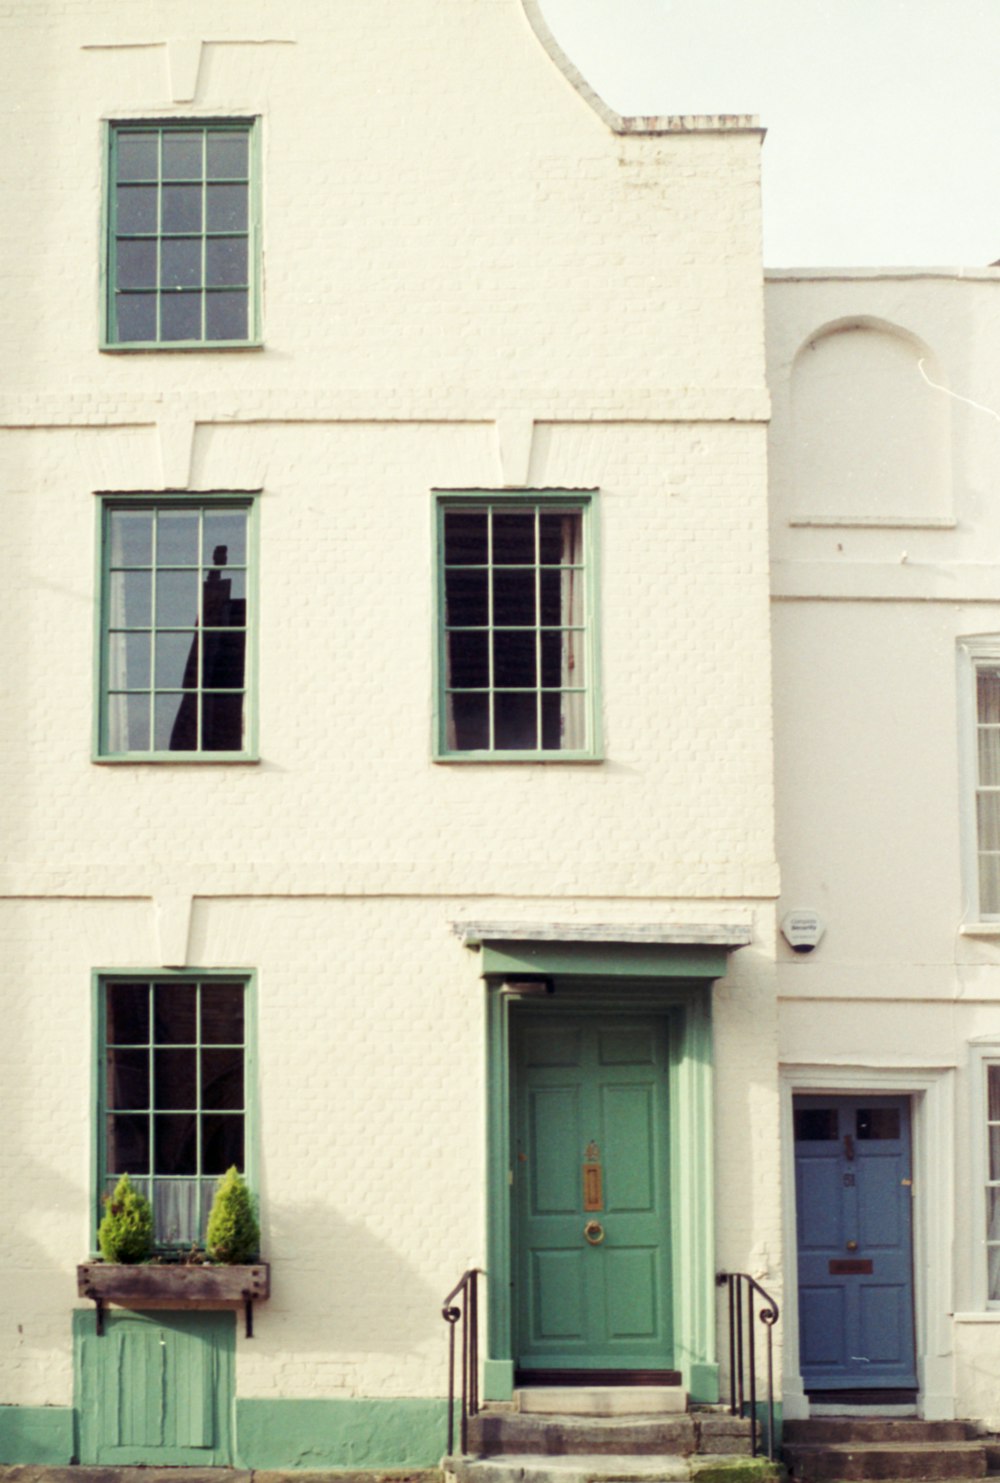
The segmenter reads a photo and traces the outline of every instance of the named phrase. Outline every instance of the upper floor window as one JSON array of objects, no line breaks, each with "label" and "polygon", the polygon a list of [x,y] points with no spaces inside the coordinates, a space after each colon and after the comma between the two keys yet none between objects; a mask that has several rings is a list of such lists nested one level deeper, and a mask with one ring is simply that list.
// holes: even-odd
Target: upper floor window
[{"label": "upper floor window", "polygon": [[974,890],[969,893],[975,901],[974,911],[981,920],[1000,917],[1000,636],[985,636],[964,641],[962,647],[966,656],[967,733],[972,744],[967,746],[968,769],[974,801],[974,816],[970,823],[968,856],[975,861]]},{"label": "upper floor window", "polygon": [[592,498],[585,495],[449,495],[438,496],[438,756],[446,758],[516,760],[589,759],[598,755],[596,688],[595,601]]},{"label": "upper floor window", "polygon": [[132,497],[106,499],[103,511],[99,742],[99,756],[178,760],[205,753],[215,760],[249,756],[251,748],[248,708],[252,619],[249,588],[253,502],[244,498]]},{"label": "upper floor window", "polygon": [[256,299],[259,274],[255,154],[256,124],[252,121],[173,121],[114,123],[109,128],[105,344],[112,347],[131,348],[246,345],[258,339]]}]

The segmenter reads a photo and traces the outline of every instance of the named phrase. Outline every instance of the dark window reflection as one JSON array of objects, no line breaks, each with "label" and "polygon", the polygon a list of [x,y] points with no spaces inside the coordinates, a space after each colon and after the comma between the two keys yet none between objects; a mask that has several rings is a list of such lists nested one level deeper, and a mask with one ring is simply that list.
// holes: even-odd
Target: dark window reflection
[{"label": "dark window reflection", "polygon": [[835,1141],[839,1138],[838,1121],[838,1112],[836,1108],[827,1109],[796,1109],[794,1113],[794,1134],[796,1141]]}]

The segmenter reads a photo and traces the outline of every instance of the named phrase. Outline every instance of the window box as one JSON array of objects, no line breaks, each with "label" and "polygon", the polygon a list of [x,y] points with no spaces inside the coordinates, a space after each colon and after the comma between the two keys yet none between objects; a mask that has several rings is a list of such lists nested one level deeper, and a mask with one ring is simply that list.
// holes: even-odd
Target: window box
[{"label": "window box", "polygon": [[164,1263],[113,1264],[95,1260],[77,1266],[78,1295],[94,1301],[97,1311],[97,1334],[103,1334],[103,1310],[108,1303],[129,1309],[244,1306],[247,1338],[253,1335],[253,1302],[270,1296],[270,1265],[266,1262],[243,1265],[214,1265],[176,1262]]}]

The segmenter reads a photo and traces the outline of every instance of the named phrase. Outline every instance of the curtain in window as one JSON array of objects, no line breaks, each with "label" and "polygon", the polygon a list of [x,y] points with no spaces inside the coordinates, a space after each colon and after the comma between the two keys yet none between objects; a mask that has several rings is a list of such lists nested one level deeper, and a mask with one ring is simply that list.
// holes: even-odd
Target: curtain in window
[{"label": "curtain in window", "polygon": [[561,641],[560,750],[584,750],[587,744],[586,725],[586,694],[584,689],[572,690],[568,687],[583,687],[588,682],[583,670],[585,660],[583,625],[585,621],[583,553],[582,546],[583,524],[578,512],[561,519],[561,559],[564,568],[561,574]]}]

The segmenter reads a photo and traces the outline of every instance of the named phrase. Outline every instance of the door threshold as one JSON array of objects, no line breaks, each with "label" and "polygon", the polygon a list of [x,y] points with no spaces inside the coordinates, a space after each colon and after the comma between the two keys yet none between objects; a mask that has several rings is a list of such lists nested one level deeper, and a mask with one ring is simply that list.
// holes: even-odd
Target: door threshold
[{"label": "door threshold", "polygon": [[899,1419],[914,1418],[918,1416],[918,1409],[915,1403],[900,1404],[810,1403],[810,1418],[822,1418],[845,1417],[860,1419]]},{"label": "door threshold", "polygon": [[515,1387],[520,1389],[544,1387],[611,1387],[640,1386],[673,1387],[682,1383],[681,1371],[665,1369],[587,1369],[551,1368],[547,1369],[516,1369],[514,1379]]}]

